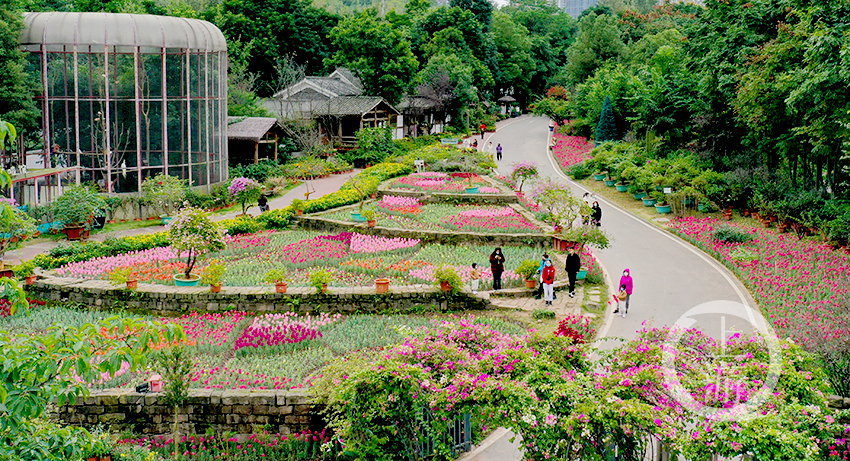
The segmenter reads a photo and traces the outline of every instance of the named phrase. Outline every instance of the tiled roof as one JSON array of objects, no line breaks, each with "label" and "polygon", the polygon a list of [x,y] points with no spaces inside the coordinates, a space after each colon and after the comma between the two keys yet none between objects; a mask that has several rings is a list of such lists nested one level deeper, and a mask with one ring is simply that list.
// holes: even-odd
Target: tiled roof
[{"label": "tiled roof", "polygon": [[396,109],[384,101],[383,98],[375,96],[340,96],[330,99],[326,105],[323,104],[316,113],[327,115],[361,115],[371,110],[382,102],[388,106],[391,111],[398,113]]},{"label": "tiled roof", "polygon": [[250,140],[256,142],[260,140],[271,130],[277,125],[277,119],[269,117],[227,117],[227,136],[229,140]]}]

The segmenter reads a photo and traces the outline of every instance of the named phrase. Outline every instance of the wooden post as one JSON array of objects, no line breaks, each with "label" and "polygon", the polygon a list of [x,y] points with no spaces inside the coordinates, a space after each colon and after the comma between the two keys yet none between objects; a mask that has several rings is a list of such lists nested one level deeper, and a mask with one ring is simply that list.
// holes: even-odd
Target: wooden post
[{"label": "wooden post", "polygon": [[259,142],[255,142],[254,159],[254,163],[257,164],[258,164],[258,150]]}]

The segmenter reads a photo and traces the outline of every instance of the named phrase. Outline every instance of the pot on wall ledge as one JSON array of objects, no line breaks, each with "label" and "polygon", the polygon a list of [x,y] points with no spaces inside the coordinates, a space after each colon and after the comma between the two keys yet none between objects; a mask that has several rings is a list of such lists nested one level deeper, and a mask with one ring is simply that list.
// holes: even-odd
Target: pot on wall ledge
[{"label": "pot on wall ledge", "polygon": [[276,283],[275,285],[276,293],[286,293],[288,287],[287,283],[283,282],[284,283]]},{"label": "pot on wall ledge", "polygon": [[215,285],[211,284],[210,287],[210,292],[213,293],[218,293],[221,291],[222,285],[220,284]]},{"label": "pot on wall ledge", "polygon": [[193,287],[198,285],[200,280],[200,276],[195,275],[191,274],[188,278],[184,278],[184,274],[175,274],[174,277],[175,285],[178,286],[189,287]]},{"label": "pot on wall ledge", "polygon": [[376,293],[387,293],[389,289],[389,286],[390,280],[386,278],[375,279],[376,291]]},{"label": "pot on wall ledge", "polygon": [[440,287],[443,292],[448,292],[452,291],[452,288],[451,284],[447,281],[441,281],[440,283]]},{"label": "pot on wall ledge", "polygon": [[79,240],[83,238],[85,229],[83,226],[73,225],[67,225],[63,228],[68,240]]},{"label": "pot on wall ledge", "polygon": [[536,280],[530,279],[532,280],[525,280],[525,287],[530,289],[534,289],[536,285]]}]

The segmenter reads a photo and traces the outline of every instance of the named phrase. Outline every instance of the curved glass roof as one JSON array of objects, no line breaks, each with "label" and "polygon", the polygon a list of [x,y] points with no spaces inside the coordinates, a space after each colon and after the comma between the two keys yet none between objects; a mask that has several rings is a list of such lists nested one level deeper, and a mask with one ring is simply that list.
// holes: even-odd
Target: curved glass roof
[{"label": "curved glass roof", "polygon": [[45,12],[43,13],[25,13],[25,27],[20,38],[20,45],[51,45],[114,46],[121,47],[132,46],[177,48],[204,51],[227,51],[227,43],[221,31],[214,25],[206,21],[186,18],[138,14],[61,12]]}]

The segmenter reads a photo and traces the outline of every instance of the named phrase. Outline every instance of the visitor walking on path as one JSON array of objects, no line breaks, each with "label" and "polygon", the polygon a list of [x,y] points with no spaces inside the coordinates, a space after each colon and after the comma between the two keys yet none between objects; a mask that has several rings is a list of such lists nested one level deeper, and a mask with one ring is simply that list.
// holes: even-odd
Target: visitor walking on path
[{"label": "visitor walking on path", "polygon": [[496,247],[489,259],[491,267],[491,272],[493,276],[493,290],[501,290],[501,277],[504,270],[504,263],[506,260],[500,247]]},{"label": "visitor walking on path", "polygon": [[626,286],[621,284],[620,290],[617,295],[614,296],[615,302],[617,304],[617,308],[614,313],[619,312],[624,319],[626,317],[628,308],[622,305],[623,303],[628,301],[628,295],[626,291]]},{"label": "visitor walking on path", "polygon": [[496,148],[496,160],[499,161],[502,159],[502,147],[500,143],[499,143]]},{"label": "visitor walking on path", "polygon": [[[620,303],[624,301],[624,310],[623,314],[624,318],[628,311],[630,299],[633,291],[633,280],[630,274],[629,269],[625,269],[621,278],[619,285],[625,293],[625,299],[619,299]],[[613,312],[616,314],[620,312],[620,308],[618,303],[618,308]]]},{"label": "visitor walking on path", "polygon": [[268,200],[268,199],[265,194],[261,194],[258,200],[258,206],[261,214],[262,213],[268,211],[269,211]]},{"label": "visitor walking on path", "polygon": [[553,287],[555,276],[555,270],[552,264],[551,260],[547,260],[545,264],[544,268],[542,272],[542,281],[544,292],[544,299],[546,305],[552,305],[554,297],[554,291]]},{"label": "visitor walking on path", "polygon": [[477,263],[471,263],[472,270],[470,274],[470,281],[471,289],[473,294],[477,294],[479,287],[480,283],[481,273],[477,268]]},{"label": "visitor walking on path", "polygon": [[591,217],[593,225],[594,223],[597,227],[601,225],[602,211],[598,203],[599,202],[594,201],[593,203]]},{"label": "visitor walking on path", "polygon": [[480,126],[479,127],[481,135],[481,139],[484,139],[485,134],[486,130],[486,124],[482,122]]},{"label": "visitor walking on path", "polygon": [[576,253],[574,248],[570,247],[567,254],[565,270],[567,272],[569,281],[569,295],[572,299],[575,295],[575,287],[577,276],[581,266],[581,261],[580,256]]}]

